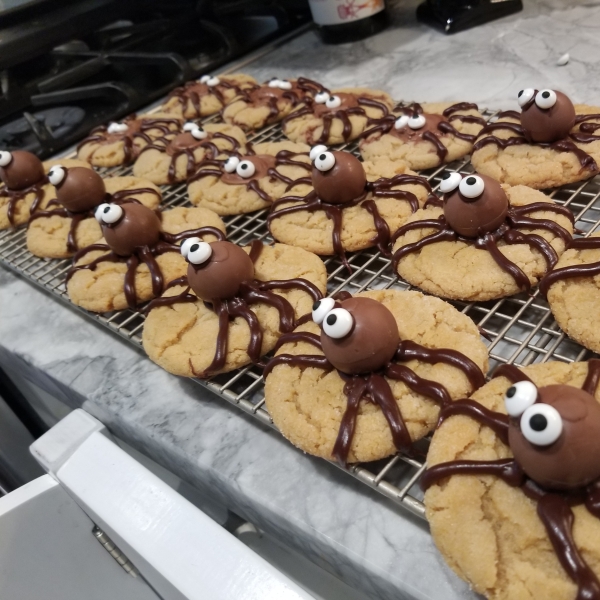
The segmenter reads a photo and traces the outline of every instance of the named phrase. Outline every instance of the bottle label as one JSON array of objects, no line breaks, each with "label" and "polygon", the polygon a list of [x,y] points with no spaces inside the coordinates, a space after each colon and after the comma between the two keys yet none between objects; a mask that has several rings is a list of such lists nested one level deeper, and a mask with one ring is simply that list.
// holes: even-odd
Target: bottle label
[{"label": "bottle label", "polygon": [[314,21],[319,25],[334,25],[346,23],[366,18],[384,10],[385,6],[385,0],[309,0],[310,6]]}]

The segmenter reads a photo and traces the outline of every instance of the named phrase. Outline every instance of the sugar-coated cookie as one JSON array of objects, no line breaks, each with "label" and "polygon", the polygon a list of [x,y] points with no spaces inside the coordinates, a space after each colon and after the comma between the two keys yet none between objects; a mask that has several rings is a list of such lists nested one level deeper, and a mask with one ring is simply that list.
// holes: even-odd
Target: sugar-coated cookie
[{"label": "sugar-coated cookie", "polygon": [[423,437],[435,427],[441,406],[468,395],[485,382],[484,376],[488,363],[487,351],[473,322],[444,301],[412,291],[379,290],[361,293],[353,297],[344,292],[333,298],[325,298],[313,307],[312,320],[281,338],[276,355],[266,367],[265,398],[269,413],[284,436],[301,449],[311,454],[342,462],[373,461],[393,454],[398,450],[410,451],[412,442]]}]

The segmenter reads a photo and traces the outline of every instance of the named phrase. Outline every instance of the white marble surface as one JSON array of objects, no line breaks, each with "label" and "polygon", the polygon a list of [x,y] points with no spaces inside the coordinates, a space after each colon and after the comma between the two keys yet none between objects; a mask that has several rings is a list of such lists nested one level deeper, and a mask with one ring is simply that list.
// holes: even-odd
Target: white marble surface
[{"label": "white marble surface", "polygon": [[[117,435],[198,488],[223,501],[230,508],[322,564],[371,598],[456,600],[476,597],[445,565],[434,546],[425,526],[364,486],[324,462],[303,455],[277,435],[234,408],[202,392],[199,386],[166,374],[118,338],[0,268],[0,362],[54,393],[73,407],[81,406],[107,424]],[[515,95],[522,87],[554,87],[569,93],[575,101],[600,104],[600,2],[525,1],[525,12],[450,37],[417,23],[414,16],[415,1],[395,3],[393,27],[368,40],[348,46],[324,47],[313,31],[305,34],[243,69],[261,79],[302,75],[322,80],[331,87],[365,85],[385,89],[398,99],[472,101],[494,108],[516,108]],[[572,56],[568,65],[558,68],[555,61],[566,51]]]}]

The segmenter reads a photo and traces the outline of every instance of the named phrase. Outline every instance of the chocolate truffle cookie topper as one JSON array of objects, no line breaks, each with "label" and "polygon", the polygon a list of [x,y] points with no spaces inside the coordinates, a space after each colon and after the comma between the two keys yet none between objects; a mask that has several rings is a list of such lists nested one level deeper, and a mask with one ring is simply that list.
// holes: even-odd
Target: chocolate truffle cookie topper
[{"label": "chocolate truffle cookie topper", "polygon": [[490,461],[460,460],[438,463],[428,469],[420,482],[425,490],[455,475],[494,475],[510,486],[520,488],[526,496],[537,503],[537,511],[562,567],[576,585],[578,599],[600,600],[600,582],[573,539],[574,514],[571,507],[583,503],[591,514],[600,519],[600,406],[595,397],[600,376],[600,361],[595,359],[588,362],[588,373],[581,389],[566,385],[549,385],[538,388],[527,375],[512,365],[503,365],[496,370],[494,377],[504,376],[512,382],[504,397],[505,409],[508,415],[493,411],[472,400],[460,400],[446,407],[441,412],[440,423],[454,415],[467,415],[491,429],[510,449],[514,457]]},{"label": "chocolate truffle cookie topper", "polygon": [[158,298],[152,301],[148,307],[149,312],[154,308],[201,300],[218,316],[218,332],[214,357],[209,366],[200,372],[196,371],[190,358],[189,365],[195,377],[205,378],[223,370],[227,361],[230,324],[239,316],[247,322],[250,334],[246,351],[251,361],[257,364],[262,354],[263,340],[263,330],[259,320],[250,307],[254,304],[267,304],[279,312],[279,332],[284,333],[292,331],[298,323],[293,306],[281,295],[273,290],[285,290],[298,289],[304,291],[317,303],[322,297],[321,291],[311,282],[304,278],[263,281],[256,279],[254,266],[264,248],[261,241],[253,241],[249,254],[233,243],[222,241],[207,243],[197,238],[187,238],[181,247],[181,252],[188,262],[187,276],[174,281],[168,286],[185,285],[185,289],[178,295]]},{"label": "chocolate truffle cookie topper", "polygon": [[[170,234],[162,230],[160,215],[139,203],[129,200],[125,200],[119,203],[104,203],[97,207],[95,215],[101,226],[106,244],[99,243],[88,246],[76,253],[73,259],[73,265],[67,274],[66,283],[78,272],[85,270],[94,270],[101,262],[126,262],[127,268],[124,280],[124,292],[128,306],[133,309],[137,304],[135,281],[137,267],[141,262],[146,265],[151,275],[153,296],[159,296],[163,291],[165,282],[160,268],[155,257],[168,252],[180,253],[180,248],[176,243],[187,238],[211,234],[220,240],[224,239],[223,233],[215,227],[204,227],[175,234]],[[86,264],[77,264],[86,254],[99,250],[107,252]]]},{"label": "chocolate truffle cookie topper", "polygon": [[395,447],[402,452],[412,452],[412,440],[393,393],[388,380],[402,381],[410,390],[444,406],[452,402],[449,391],[438,382],[421,378],[410,368],[402,363],[416,360],[428,363],[445,363],[463,371],[474,390],[485,382],[482,371],[470,358],[455,350],[439,348],[428,348],[410,340],[401,340],[395,317],[385,305],[369,297],[352,297],[348,292],[341,292],[334,298],[324,298],[313,305],[312,319],[321,327],[321,336],[302,330],[283,335],[278,343],[278,347],[288,343],[304,342],[318,348],[324,355],[279,354],[269,362],[265,371],[265,378],[279,365],[284,365],[319,368],[328,371],[336,370],[345,383],[343,390],[347,401],[332,454],[341,464],[346,464],[352,443],[360,405],[363,400],[374,403],[381,409],[389,426]]},{"label": "chocolate truffle cookie topper", "polygon": [[499,251],[498,244],[526,244],[544,257],[548,270],[552,269],[558,260],[557,251],[541,235],[522,233],[532,229],[546,230],[563,240],[565,247],[571,243],[571,233],[555,221],[530,217],[530,213],[537,211],[549,211],[566,217],[573,224],[573,214],[564,207],[544,202],[535,202],[519,206],[511,206],[505,191],[497,181],[484,175],[462,175],[457,172],[444,174],[439,190],[444,194],[442,215],[434,219],[415,220],[404,225],[393,234],[392,243],[413,230],[432,229],[437,230],[415,242],[398,245],[393,255],[393,266],[396,271],[402,259],[413,253],[418,253],[426,246],[437,243],[459,241],[490,253],[497,265],[512,277],[520,290],[529,290],[531,286],[530,280],[520,267]]}]

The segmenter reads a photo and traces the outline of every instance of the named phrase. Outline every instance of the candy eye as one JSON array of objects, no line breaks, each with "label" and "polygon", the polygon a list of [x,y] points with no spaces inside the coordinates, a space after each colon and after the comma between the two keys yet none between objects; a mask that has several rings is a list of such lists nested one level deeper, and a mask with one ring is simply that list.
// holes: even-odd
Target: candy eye
[{"label": "candy eye", "polygon": [[423,127],[426,123],[426,118],[422,115],[416,114],[412,116],[411,116],[408,122],[408,126],[412,129],[419,129]]},{"label": "candy eye", "polygon": [[279,88],[284,90],[288,90],[292,89],[292,83],[287,80],[280,80],[279,83]]},{"label": "candy eye", "polygon": [[327,146],[323,145],[317,145],[312,148],[311,149],[309,155],[311,161],[314,161],[317,157],[318,155],[323,153],[327,151]]},{"label": "candy eye", "polygon": [[277,78],[273,78],[268,82],[268,86],[271,88],[279,88],[280,86],[280,80]]},{"label": "candy eye", "polygon": [[325,104],[327,108],[337,108],[342,105],[341,104],[342,102],[339,96],[331,96],[326,100]]},{"label": "candy eye", "polygon": [[532,100],[535,94],[535,90],[531,88],[526,89],[522,90],[518,93],[518,98],[517,100],[520,107],[522,107]]},{"label": "candy eye", "polygon": [[401,115],[395,122],[394,126],[396,130],[398,130],[402,129],[408,125],[410,118],[408,115]]},{"label": "candy eye", "polygon": [[461,174],[457,172],[448,172],[443,175],[442,180],[439,187],[439,191],[443,193],[448,193],[454,191],[458,187],[462,180]]},{"label": "candy eye", "polygon": [[12,160],[12,155],[10,152],[6,151],[0,151],[0,167],[5,167],[9,165]]},{"label": "candy eye", "polygon": [[210,77],[206,82],[206,83],[209,87],[213,87],[219,84],[220,82],[219,78],[217,77]]},{"label": "candy eye", "polygon": [[113,224],[119,220],[123,215],[123,210],[120,206],[115,204],[103,203],[96,209],[95,214],[96,219],[102,224]]},{"label": "candy eye", "polygon": [[112,134],[122,133],[128,130],[128,125],[125,123],[119,123],[113,122],[108,125],[107,129],[107,133]]},{"label": "candy eye", "polygon": [[232,173],[237,170],[236,169],[240,162],[239,158],[235,156],[231,156],[231,157],[227,159],[223,166],[224,170],[228,173]]},{"label": "candy eye", "polygon": [[539,446],[547,446],[557,441],[561,434],[563,429],[563,424],[562,419],[558,411],[553,407],[546,404],[538,403],[528,408],[523,414],[520,421],[521,430],[525,438],[532,444]]},{"label": "candy eye", "polygon": [[52,185],[57,186],[65,180],[66,173],[63,167],[59,165],[54,165],[48,173],[48,177],[49,181]]},{"label": "candy eye", "polygon": [[315,95],[315,102],[318,104],[325,104],[330,97],[330,95],[328,92],[322,91],[324,92],[320,92]]},{"label": "candy eye", "polygon": [[325,317],[334,307],[335,303],[334,299],[330,298],[323,298],[313,304],[312,311],[312,318],[315,323],[320,325],[323,321]]},{"label": "candy eye", "polygon": [[338,339],[342,338],[349,334],[353,327],[354,321],[350,313],[346,310],[342,308],[335,308],[327,314],[323,322],[323,330],[330,338]]},{"label": "candy eye", "polygon": [[471,175],[462,179],[459,185],[459,192],[465,197],[470,199],[479,197],[484,191],[485,185],[480,176]]},{"label": "candy eye", "polygon": [[318,170],[323,172],[328,171],[334,167],[335,163],[335,159],[334,155],[330,152],[326,151],[318,155],[314,161],[314,165]]},{"label": "candy eye", "polygon": [[557,98],[556,93],[552,90],[545,89],[541,91],[536,95],[535,100],[536,105],[541,109],[549,109],[553,107],[557,102]]},{"label": "candy eye", "polygon": [[195,139],[200,140],[206,139],[208,135],[206,131],[197,126],[197,127],[191,130],[191,134]]},{"label": "candy eye", "polygon": [[188,121],[183,124],[182,130],[185,132],[190,132],[199,127],[198,124],[192,121]]},{"label": "candy eye", "polygon": [[209,75],[204,75],[199,79],[200,83],[205,84],[211,79],[211,76]]},{"label": "candy eye", "polygon": [[207,243],[202,241],[198,241],[194,243],[189,245],[186,258],[188,262],[195,265],[199,265],[204,263],[210,258],[212,254],[212,250],[211,245]]},{"label": "candy eye", "polygon": [[506,392],[504,398],[505,407],[509,416],[514,417],[519,417],[531,406],[535,403],[538,393],[537,387],[531,381],[523,381],[513,384]]},{"label": "candy eye", "polygon": [[181,245],[180,248],[181,255],[185,258],[187,258],[190,248],[193,245],[201,242],[202,240],[197,237],[191,237],[184,240]]},{"label": "candy eye", "polygon": [[239,163],[236,169],[236,173],[240,176],[244,178],[250,178],[255,174],[256,170],[255,165],[251,161],[245,160]]}]

